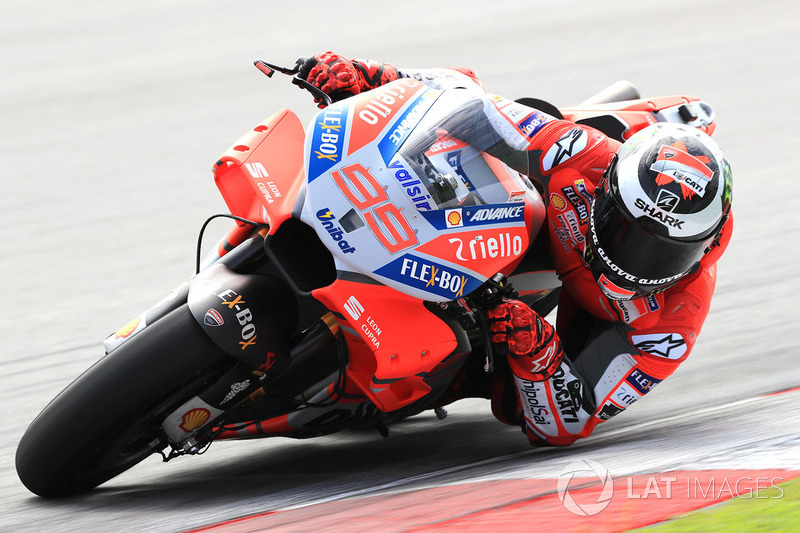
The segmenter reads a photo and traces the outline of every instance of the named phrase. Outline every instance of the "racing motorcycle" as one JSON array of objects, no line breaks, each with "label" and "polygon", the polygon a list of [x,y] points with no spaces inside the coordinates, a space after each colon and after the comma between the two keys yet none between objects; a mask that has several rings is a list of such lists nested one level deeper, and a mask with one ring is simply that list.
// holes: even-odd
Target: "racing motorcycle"
[{"label": "racing motorcycle", "polygon": [[213,165],[214,179],[227,205],[235,225],[201,264],[198,244],[197,274],[105,340],[106,355],[61,392],[30,425],[18,446],[15,463],[19,477],[32,492],[45,497],[71,496],[94,488],[155,453],[166,460],[203,452],[213,440],[278,436],[309,438],[349,428],[373,426],[387,437],[389,424],[433,408],[441,419],[456,375],[479,383],[504,363],[493,358],[483,311],[504,296],[519,297],[543,316],[556,306],[560,285],[539,235],[545,219],[545,201],[519,168],[519,153],[490,139],[484,107],[491,104],[524,135],[542,113],[592,126],[621,141],[656,120],[689,123],[711,133],[715,127],[712,107],[695,97],[675,96],[641,99],[632,85],[621,81],[578,106],[560,109],[539,99],[508,100],[464,90],[437,90],[409,77],[335,103],[292,70],[256,60],[256,67],[269,76],[280,72],[327,104],[305,130],[296,114],[284,108],[256,126],[235,143]]}]

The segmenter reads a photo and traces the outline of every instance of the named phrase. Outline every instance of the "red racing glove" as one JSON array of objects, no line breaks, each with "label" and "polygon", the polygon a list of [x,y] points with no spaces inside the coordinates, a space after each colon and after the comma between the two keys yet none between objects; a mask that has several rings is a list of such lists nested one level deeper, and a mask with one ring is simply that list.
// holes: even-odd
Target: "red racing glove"
[{"label": "red racing glove", "polygon": [[[397,69],[391,65],[367,60],[349,60],[342,56],[331,51],[327,51],[305,60],[300,67],[298,74],[307,81],[320,89],[336,101],[376,88],[386,83],[398,79],[399,75]],[[318,99],[314,100],[321,109],[326,106]]]},{"label": "red racing glove", "polygon": [[549,379],[560,365],[564,355],[560,340],[554,328],[527,305],[518,300],[505,299],[502,303],[487,312],[490,325],[490,336],[493,347],[496,352],[507,356],[512,372],[519,377],[531,381],[543,381]]}]

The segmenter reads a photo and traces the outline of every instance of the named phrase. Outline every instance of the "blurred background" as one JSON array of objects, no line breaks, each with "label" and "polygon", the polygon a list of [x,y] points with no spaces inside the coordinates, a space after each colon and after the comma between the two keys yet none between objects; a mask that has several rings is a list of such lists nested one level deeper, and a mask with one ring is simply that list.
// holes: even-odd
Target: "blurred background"
[{"label": "blurred background", "polygon": [[[350,57],[371,58],[403,67],[465,66],[473,69],[491,92],[514,98],[532,95],[562,106],[575,104],[618,79],[631,80],[645,96],[693,93],[716,107],[719,126],[714,136],[726,152],[734,170],[735,238],[720,264],[718,288],[709,319],[692,356],[673,377],[627,413],[600,428],[599,437],[646,421],[800,386],[795,301],[800,282],[797,248],[800,201],[795,193],[800,40],[800,4],[787,0],[725,0],[652,2],[575,0],[348,2],[340,7],[328,2],[142,0],[132,3],[50,0],[3,0],[0,22],[0,150],[2,190],[0,197],[0,288],[0,403],[6,423],[0,438],[0,486],[8,496],[0,512],[0,524],[55,523],[77,508],[47,505],[33,498],[18,481],[12,464],[16,443],[27,425],[55,394],[103,354],[101,341],[192,274],[197,230],[208,215],[226,210],[211,178],[211,165],[244,132],[280,108],[291,108],[306,122],[316,111],[311,97],[282,78],[267,79],[251,65],[256,58],[291,66],[297,58],[330,49]],[[122,489],[101,493],[115,503],[115,526],[172,530],[177,495],[204,485],[203,465],[212,465],[232,497],[221,501],[204,492],[192,494],[214,509],[177,522],[197,525],[282,505],[256,489],[256,505],[241,492],[243,470],[227,478],[239,452],[268,472],[276,464],[258,462],[255,452],[277,444],[247,443],[241,448],[220,444],[215,458],[189,459],[178,470],[189,481],[172,486],[160,464],[127,474]],[[464,423],[430,429],[424,423],[399,442],[423,453],[434,440],[440,449],[423,467],[431,471],[454,459],[442,441],[473,450],[462,455],[463,464],[504,453],[529,454],[523,436],[492,421],[487,405],[465,407]],[[711,439],[721,447],[750,435],[761,432],[764,419],[783,439],[778,449],[798,452],[796,408],[770,414],[751,409],[721,426],[739,428],[729,437]],[[156,503],[143,496],[145,515],[131,515],[131,492],[149,488],[168,502],[159,508],[165,522],[146,516]],[[352,442],[333,436],[327,442],[341,451],[342,467],[330,475],[359,470]],[[317,444],[302,443],[296,457],[320,466]],[[635,441],[630,447],[645,460],[654,460],[653,449]],[[82,514],[75,527],[92,529],[102,523]],[[104,509],[96,497],[76,509]],[[303,501],[303,484],[286,485]],[[708,427],[698,422],[693,431],[707,435]],[[247,495],[264,480],[250,480]],[[377,468],[384,462],[376,457],[369,464]]]}]

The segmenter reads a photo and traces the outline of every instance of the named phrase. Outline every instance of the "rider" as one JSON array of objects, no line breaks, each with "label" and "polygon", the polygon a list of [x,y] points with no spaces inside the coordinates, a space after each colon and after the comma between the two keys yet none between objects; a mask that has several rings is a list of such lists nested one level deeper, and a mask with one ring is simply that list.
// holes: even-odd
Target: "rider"
[{"label": "rider", "polygon": [[[556,328],[520,300],[505,299],[487,313],[495,352],[505,354],[514,379],[494,380],[491,394],[493,415],[507,424],[520,425],[532,444],[567,445],[590,434],[595,426],[626,409],[668,376],[688,357],[707,315],[716,280],[716,263],[728,244],[732,230],[730,167],[723,153],[710,137],[695,127],[660,122],[637,133],[621,144],[595,129],[530,109],[521,117],[533,126],[508,133],[507,122],[488,119],[504,140],[527,152],[530,177],[540,185],[547,207],[549,250],[562,284]],[[373,61],[349,60],[330,51],[303,61],[299,74],[337,101],[403,77],[413,77],[436,89],[463,87],[483,89],[483,85],[469,69],[402,70]]]}]

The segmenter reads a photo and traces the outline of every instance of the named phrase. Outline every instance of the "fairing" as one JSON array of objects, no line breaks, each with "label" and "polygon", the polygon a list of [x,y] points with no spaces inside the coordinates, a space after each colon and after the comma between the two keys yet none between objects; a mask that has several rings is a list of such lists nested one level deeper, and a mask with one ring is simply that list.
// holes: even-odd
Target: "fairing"
[{"label": "fairing", "polygon": [[492,156],[480,149],[488,122],[482,112],[483,101],[472,92],[460,90],[437,91],[414,80],[398,80],[379,89],[335,104],[321,112],[309,129],[305,153],[308,171],[307,193],[301,219],[313,228],[335,257],[337,269],[361,274],[420,300],[443,302],[466,296],[499,271],[507,275],[519,261],[544,219],[544,203],[527,180],[500,161],[504,148],[492,145]]}]

